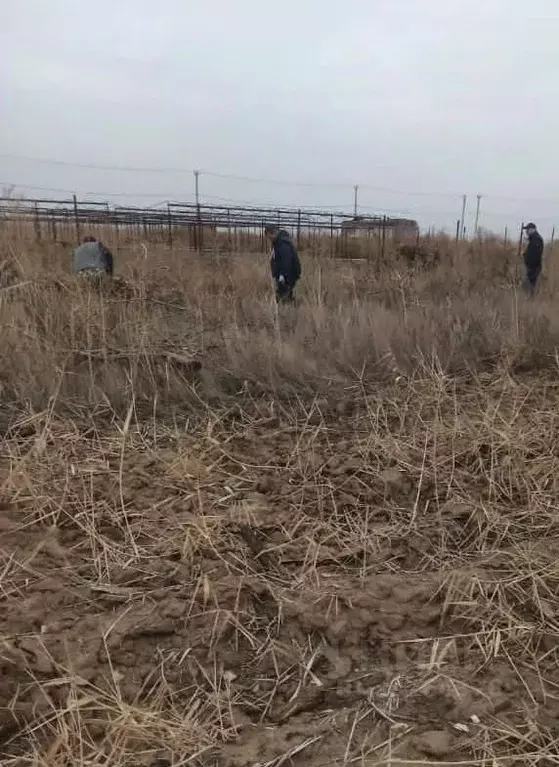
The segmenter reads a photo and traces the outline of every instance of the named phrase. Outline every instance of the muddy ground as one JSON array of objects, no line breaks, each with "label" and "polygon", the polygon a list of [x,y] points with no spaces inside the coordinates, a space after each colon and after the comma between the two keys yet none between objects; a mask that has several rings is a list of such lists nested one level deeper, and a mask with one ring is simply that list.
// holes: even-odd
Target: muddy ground
[{"label": "muddy ground", "polygon": [[402,381],[372,397],[350,391],[345,398],[287,405],[239,400],[239,406],[178,414],[174,420],[131,420],[128,425],[79,423],[45,414],[19,419],[3,439],[0,521],[0,750],[2,765],[216,765],[220,767],[449,764],[549,765],[559,763],[559,683],[557,645],[559,635],[558,386],[552,381],[515,380],[505,377],[460,384],[446,381]]}]

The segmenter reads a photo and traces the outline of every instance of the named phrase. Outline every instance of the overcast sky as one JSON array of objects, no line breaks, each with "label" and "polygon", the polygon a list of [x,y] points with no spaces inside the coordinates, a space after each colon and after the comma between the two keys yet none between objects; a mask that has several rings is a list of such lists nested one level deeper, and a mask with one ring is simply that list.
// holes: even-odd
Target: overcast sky
[{"label": "overcast sky", "polygon": [[[495,230],[533,217],[546,235],[559,216],[559,0],[282,0],[281,4],[257,0],[100,0],[90,3],[71,0],[3,0],[0,10],[0,48],[4,59],[0,75],[1,131],[0,184],[15,183],[27,196],[47,194],[30,186],[124,196],[111,198],[116,203],[145,203],[193,198],[192,169],[200,169],[201,198],[300,206],[324,206],[351,211],[354,184],[360,184],[359,201],[363,213],[392,211],[417,217],[422,224],[452,227],[460,212],[461,194],[468,193],[471,215],[477,194],[483,194],[481,224]],[[44,164],[6,156],[21,155],[78,164],[179,169],[186,172],[133,172]],[[203,171],[263,181],[211,176]]]}]

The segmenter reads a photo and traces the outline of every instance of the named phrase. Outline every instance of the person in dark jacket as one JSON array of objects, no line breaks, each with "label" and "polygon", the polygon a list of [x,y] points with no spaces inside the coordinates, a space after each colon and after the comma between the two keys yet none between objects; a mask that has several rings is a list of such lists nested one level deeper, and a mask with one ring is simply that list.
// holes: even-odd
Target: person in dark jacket
[{"label": "person in dark jacket", "polygon": [[113,255],[103,243],[92,236],[86,236],[78,247],[74,250],[73,268],[76,273],[88,276],[97,277],[107,276],[112,278],[114,263]]},{"label": "person in dark jacket", "polygon": [[266,236],[272,246],[271,273],[276,285],[276,299],[281,302],[292,302],[294,298],[294,288],[301,275],[301,262],[297,251],[288,233],[275,225],[271,224],[265,227]]},{"label": "person in dark jacket", "polygon": [[532,296],[535,294],[542,268],[542,263],[544,248],[544,242],[534,223],[529,223],[523,227],[526,232],[528,243],[524,253],[524,260],[526,277],[525,282],[526,291]]}]

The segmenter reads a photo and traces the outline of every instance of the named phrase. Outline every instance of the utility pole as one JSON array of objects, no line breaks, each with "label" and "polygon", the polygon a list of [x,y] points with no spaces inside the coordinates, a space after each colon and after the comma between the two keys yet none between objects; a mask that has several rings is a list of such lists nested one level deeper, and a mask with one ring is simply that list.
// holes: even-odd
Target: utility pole
[{"label": "utility pole", "polygon": [[355,184],[354,189],[354,217],[356,218],[358,214],[358,194],[359,186]]},{"label": "utility pole", "polygon": [[479,225],[480,207],[482,195],[478,194],[477,197],[477,201],[475,221],[474,232],[474,236],[477,238],[479,231]]},{"label": "utility pole", "polygon": [[464,239],[464,233],[465,217],[467,201],[467,195],[464,194],[462,197],[462,208],[460,222],[460,237]]}]

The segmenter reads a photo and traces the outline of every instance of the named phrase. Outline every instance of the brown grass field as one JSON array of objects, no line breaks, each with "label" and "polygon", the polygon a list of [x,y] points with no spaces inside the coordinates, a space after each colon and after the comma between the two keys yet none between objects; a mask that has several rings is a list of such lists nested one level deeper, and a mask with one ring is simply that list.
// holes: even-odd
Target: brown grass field
[{"label": "brown grass field", "polygon": [[72,281],[68,250],[35,242],[22,228],[6,224],[0,231],[0,560],[0,762],[3,767],[296,767],[449,765],[499,767],[559,765],[559,273],[549,253],[541,293],[534,302],[522,296],[517,250],[496,242],[454,244],[440,239],[437,263],[412,265],[391,251],[385,261],[343,262],[303,252],[304,275],[296,308],[274,306],[266,255],[193,252],[133,241],[116,250],[118,285],[103,293],[87,291]]}]

